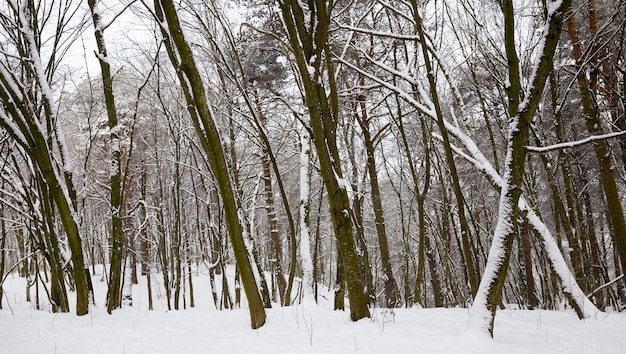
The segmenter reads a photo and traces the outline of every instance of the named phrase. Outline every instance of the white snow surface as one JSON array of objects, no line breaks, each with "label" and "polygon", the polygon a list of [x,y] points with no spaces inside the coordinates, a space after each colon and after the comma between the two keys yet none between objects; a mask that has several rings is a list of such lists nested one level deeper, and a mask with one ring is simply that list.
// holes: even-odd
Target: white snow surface
[{"label": "white snow surface", "polygon": [[[153,274],[154,311],[147,311],[147,292],[145,277],[140,277],[140,284],[132,286],[134,307],[126,307],[108,316],[105,303],[106,285],[100,273],[93,277],[96,294],[96,305],[92,306],[88,315],[79,317],[72,313],[56,314],[48,313],[46,301],[42,299],[43,311],[34,310],[34,305],[25,301],[25,280],[11,274],[3,285],[6,292],[0,312],[0,352],[5,353],[242,353],[511,353],[623,353],[626,346],[626,314],[610,313],[580,321],[572,311],[516,310],[514,306],[498,312],[495,322],[495,338],[491,339],[483,335],[465,332],[468,316],[468,309],[420,309],[416,308],[388,310],[376,308],[372,310],[372,318],[354,322],[349,319],[349,312],[332,311],[332,294],[323,292],[320,304],[306,302],[300,306],[268,308],[266,325],[257,330],[251,330],[248,309],[218,311],[213,307],[208,275],[200,273],[194,280],[196,308],[177,311],[167,311],[159,274]],[[34,286],[31,290],[34,299]]]}]

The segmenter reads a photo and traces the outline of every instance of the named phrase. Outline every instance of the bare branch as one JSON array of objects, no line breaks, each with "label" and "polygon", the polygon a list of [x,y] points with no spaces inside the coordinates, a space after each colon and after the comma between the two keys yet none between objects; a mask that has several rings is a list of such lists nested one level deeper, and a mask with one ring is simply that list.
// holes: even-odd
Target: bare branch
[{"label": "bare branch", "polygon": [[532,152],[539,153],[543,153],[551,151],[558,150],[580,146],[585,144],[597,141],[606,140],[612,138],[619,137],[623,135],[626,135],[626,131],[619,131],[621,132],[616,132],[598,135],[593,135],[581,140],[556,144],[543,147],[533,146],[526,146],[527,151]]}]

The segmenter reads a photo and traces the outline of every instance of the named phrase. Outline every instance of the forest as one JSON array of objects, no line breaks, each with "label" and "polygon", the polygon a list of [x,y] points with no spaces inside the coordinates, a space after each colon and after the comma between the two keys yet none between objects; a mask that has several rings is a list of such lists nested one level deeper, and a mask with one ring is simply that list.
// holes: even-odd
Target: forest
[{"label": "forest", "polygon": [[[208,299],[219,310],[246,308],[252,330],[264,326],[268,308],[313,303],[329,295],[334,310],[344,310],[352,321],[373,317],[376,308],[467,308],[467,328],[493,336],[496,312],[514,303],[520,309],[569,310],[581,320],[626,308],[626,221],[626,3],[621,0],[269,0],[118,0],[0,0],[0,313],[8,310],[4,282],[16,277],[25,279],[27,299],[39,310],[88,316],[97,302],[115,317],[116,310],[134,306],[132,287],[144,280],[150,311],[159,297],[171,311],[193,308],[200,297]],[[105,282],[106,300],[93,291],[96,282]],[[193,287],[200,279],[210,282],[210,292]]]}]

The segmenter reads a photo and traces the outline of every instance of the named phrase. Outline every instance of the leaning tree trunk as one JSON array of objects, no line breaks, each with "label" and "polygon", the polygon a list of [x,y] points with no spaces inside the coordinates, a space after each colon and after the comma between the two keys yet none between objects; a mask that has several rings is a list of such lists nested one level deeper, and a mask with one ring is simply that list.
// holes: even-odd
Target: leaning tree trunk
[{"label": "leaning tree trunk", "polygon": [[244,240],[240,217],[242,212],[238,206],[232,186],[232,182],[221,139],[209,107],[203,81],[192,52],[184,36],[174,4],[172,0],[155,0],[155,7],[158,21],[167,24],[167,30],[161,27],[161,32],[172,64],[177,70],[178,79],[183,91],[192,122],[207,158],[221,195],[224,208],[226,226],[230,237],[242,283],[248,300],[252,329],[260,328],[265,322],[266,316]]},{"label": "leaning tree trunk", "polygon": [[49,142],[48,138],[53,132],[45,132],[38,116],[33,108],[42,106],[50,128],[54,131],[63,162],[65,161],[67,151],[63,143],[62,133],[53,110],[55,106],[47,75],[43,66],[33,31],[24,11],[34,13],[35,9],[28,7],[12,8],[19,23],[20,31],[25,34],[24,42],[31,58],[24,65],[33,65],[25,68],[35,77],[40,90],[42,103],[32,102],[30,93],[25,91],[25,87],[15,84],[15,76],[7,71],[4,67],[0,67],[0,99],[3,103],[1,114],[0,124],[17,143],[24,148],[29,158],[33,161],[49,188],[49,195],[56,205],[67,239],[71,251],[72,273],[76,289],[76,315],[84,315],[88,313],[89,301],[89,289],[87,279],[88,274],[84,268],[84,260],[75,206],[71,198],[73,187],[70,176],[71,170],[69,165],[63,166],[65,171],[61,172],[54,155],[54,148]]}]

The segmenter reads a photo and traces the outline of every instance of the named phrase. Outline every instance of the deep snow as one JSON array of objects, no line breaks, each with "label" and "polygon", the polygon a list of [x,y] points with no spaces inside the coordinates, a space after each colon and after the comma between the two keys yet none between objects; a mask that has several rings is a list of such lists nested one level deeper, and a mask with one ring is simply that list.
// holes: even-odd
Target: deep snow
[{"label": "deep snow", "polygon": [[[372,318],[354,322],[349,320],[349,312],[333,311],[329,294],[317,305],[311,303],[283,308],[276,306],[268,311],[267,324],[258,330],[251,330],[247,309],[217,311],[212,304],[208,276],[202,273],[194,279],[196,308],[177,311],[167,311],[158,275],[153,277],[155,311],[148,311],[145,277],[141,277],[140,284],[133,287],[134,306],[124,308],[108,316],[104,302],[106,286],[100,274],[93,277],[96,288],[96,304],[86,316],[78,317],[73,314],[54,314],[47,311],[46,301],[42,299],[44,310],[36,311],[33,304],[25,302],[25,280],[12,275],[5,282],[4,310],[0,310],[0,353],[274,353],[549,353],[626,353],[626,315],[621,313],[602,313],[595,318],[579,321],[573,311],[535,311],[507,309],[498,312],[495,325],[495,336],[493,340],[481,335],[465,333],[469,309],[372,309]],[[30,290],[34,297],[34,286]]]}]

